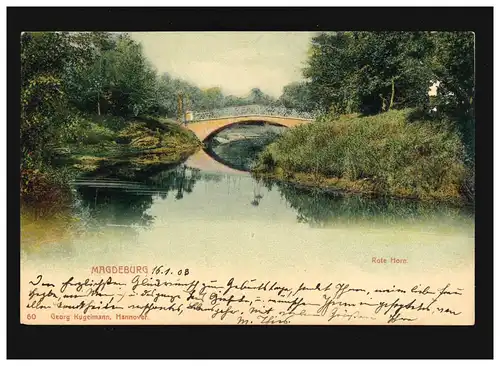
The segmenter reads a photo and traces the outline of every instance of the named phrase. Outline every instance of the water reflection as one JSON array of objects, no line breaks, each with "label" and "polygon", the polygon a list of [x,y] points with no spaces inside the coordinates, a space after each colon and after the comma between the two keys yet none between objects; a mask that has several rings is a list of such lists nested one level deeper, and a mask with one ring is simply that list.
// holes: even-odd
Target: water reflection
[{"label": "water reflection", "polygon": [[[48,267],[70,265],[85,268],[99,264],[122,263],[177,262],[205,268],[224,268],[229,271],[250,268],[262,273],[285,269],[292,271],[313,267],[330,274],[331,269],[344,273],[343,266],[355,266],[371,273],[389,270],[384,267],[373,267],[370,261],[373,256],[397,256],[409,259],[411,266],[389,268],[395,276],[413,270],[421,272],[469,265],[473,258],[474,210],[445,205],[389,199],[372,199],[359,196],[346,196],[272,180],[256,180],[250,173],[229,168],[201,150],[179,164],[138,165],[132,161],[102,164],[97,170],[87,173],[74,182],[75,201],[72,216],[46,222],[35,222],[28,216],[22,216],[22,254],[26,260]],[[240,167],[246,168],[256,149],[241,149]],[[224,149],[218,151],[237,151],[230,144],[244,145],[239,141],[223,143]],[[232,156],[224,156],[226,164]]]},{"label": "water reflection", "polygon": [[[472,208],[468,208],[406,200],[383,198],[376,199],[359,196],[348,196],[315,189],[300,187],[296,185],[272,180],[257,180],[250,175],[234,178],[244,182],[242,191],[242,184],[236,185],[225,175],[191,168],[185,164],[161,166],[138,169],[133,164],[121,163],[108,168],[107,173],[102,169],[98,173],[89,174],[74,183],[80,204],[80,211],[87,211],[86,220],[100,226],[107,224],[115,225],[148,227],[156,218],[149,212],[156,200],[165,201],[169,196],[175,201],[183,200],[201,187],[205,187],[205,195],[196,195],[200,210],[206,209],[205,205],[218,205],[222,211],[245,211],[240,202],[245,202],[258,209],[267,198],[269,204],[283,206],[278,210],[295,212],[297,223],[307,224],[312,227],[330,227],[334,225],[350,225],[369,224],[374,226],[383,224],[390,225],[405,223],[409,224],[426,222],[433,227],[439,226],[443,228],[465,224],[469,229],[472,224],[474,212]],[[223,185],[227,188],[227,197],[219,197],[215,190]],[[200,181],[206,183],[200,187]],[[183,206],[176,205],[175,210]],[[242,201],[243,196],[249,199]]]},{"label": "water reflection", "polygon": [[469,228],[473,225],[474,207],[465,207],[442,204],[427,203],[414,200],[407,200],[384,197],[376,198],[369,198],[358,195],[345,195],[340,193],[326,192],[320,189],[314,189],[302,187],[289,183],[267,180],[262,180],[262,184],[270,191],[277,189],[279,193],[297,213],[297,221],[301,223],[307,223],[314,227],[324,227],[336,224],[351,225],[356,225],[369,223],[375,226],[383,224],[387,225],[419,223],[425,223],[427,228],[437,227],[454,229],[456,225],[464,225]]},{"label": "water reflection", "polygon": [[178,200],[191,193],[201,176],[201,171],[187,168],[184,164],[157,164],[153,166],[139,168],[133,163],[124,162],[103,167],[97,171],[86,174],[74,182],[75,187],[80,207],[87,210],[87,219],[92,221],[98,225],[108,222],[116,225],[131,226],[135,225],[149,226],[155,218],[147,213],[153,203],[153,198],[164,200],[171,194]]},{"label": "water reflection", "polygon": [[[254,127],[245,126],[235,130],[223,131],[203,150],[195,154],[180,164],[162,163],[142,165],[129,161],[103,163],[97,170],[85,174],[73,183],[76,198],[73,212],[77,220],[70,217],[49,221],[50,225],[60,226],[66,230],[50,230],[50,232],[77,235],[90,232],[100,238],[105,234],[124,241],[137,236],[140,230],[147,230],[157,224],[203,220],[210,223],[214,220],[238,222],[243,226],[250,220],[266,224],[275,223],[295,226],[299,224],[314,228],[327,228],[350,227],[361,232],[365,226],[377,228],[385,225],[390,229],[418,227],[423,230],[444,232],[459,231],[470,238],[474,233],[474,208],[383,198],[376,199],[359,196],[347,196],[273,180],[257,179],[247,172],[259,151],[282,132],[279,128],[263,129],[264,133],[257,133]],[[25,213],[23,217],[23,243],[57,241],[55,236],[42,238],[40,234],[48,224],[41,222],[34,226],[35,220]]]},{"label": "water reflection", "polygon": [[237,170],[250,171],[259,153],[268,145],[276,139],[288,129],[280,126],[263,123],[260,125],[238,125],[222,131],[207,142],[205,152],[215,160],[222,164]]},{"label": "water reflection", "polygon": [[254,187],[254,198],[251,203],[254,206],[258,206],[260,202],[260,201],[263,197],[264,196],[260,193],[261,187],[261,183],[258,181],[257,181]]}]

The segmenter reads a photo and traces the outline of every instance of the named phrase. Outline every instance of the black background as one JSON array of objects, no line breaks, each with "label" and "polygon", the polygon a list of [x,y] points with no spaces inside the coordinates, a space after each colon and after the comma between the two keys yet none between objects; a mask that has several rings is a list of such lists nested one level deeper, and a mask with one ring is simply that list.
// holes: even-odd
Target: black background
[{"label": "black background", "polygon": [[[303,358],[409,359],[420,358],[493,358],[493,99],[493,7],[452,7],[350,8],[340,7],[312,8],[107,8],[7,7],[8,46],[7,52],[8,98],[8,152],[7,257],[8,267],[7,358],[137,358],[141,359],[154,358],[278,358],[282,359]],[[476,275],[475,326],[243,326],[26,326],[19,323],[19,295],[20,237],[19,191],[20,37],[21,31],[44,31],[64,30],[87,31],[291,31],[366,30],[455,30],[474,31],[476,35],[476,237],[475,243]]]}]

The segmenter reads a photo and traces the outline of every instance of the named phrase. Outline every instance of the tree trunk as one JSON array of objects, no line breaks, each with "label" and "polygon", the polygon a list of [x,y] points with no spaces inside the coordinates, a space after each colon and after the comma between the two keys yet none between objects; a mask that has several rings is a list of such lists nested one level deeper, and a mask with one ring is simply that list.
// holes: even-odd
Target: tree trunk
[{"label": "tree trunk", "polygon": [[388,110],[390,110],[393,106],[395,91],[395,87],[394,78],[392,78],[392,89],[390,102]]},{"label": "tree trunk", "polygon": [[181,123],[183,122],[183,97],[182,93],[179,93],[178,96],[178,103],[177,110],[178,122]]},{"label": "tree trunk", "polygon": [[382,107],[381,105],[382,112],[385,112],[386,110],[386,99],[381,95],[383,94],[379,94],[380,99],[381,97]]},{"label": "tree trunk", "polygon": [[99,116],[101,115],[100,104],[100,96],[98,92],[97,101],[97,112]]}]

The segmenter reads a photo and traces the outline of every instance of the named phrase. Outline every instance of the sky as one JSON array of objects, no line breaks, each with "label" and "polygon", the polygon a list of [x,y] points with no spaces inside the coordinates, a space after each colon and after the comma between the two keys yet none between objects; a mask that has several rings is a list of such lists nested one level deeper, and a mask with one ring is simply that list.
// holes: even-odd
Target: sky
[{"label": "sky", "polygon": [[258,87],[265,93],[277,97],[281,95],[283,87],[291,82],[302,80],[302,69],[305,65],[310,42],[314,32],[139,32],[130,34],[134,40],[139,41],[143,46],[144,54],[156,68],[160,74],[165,72],[193,83],[202,88],[221,87],[224,93],[239,96],[247,96],[252,88]]}]

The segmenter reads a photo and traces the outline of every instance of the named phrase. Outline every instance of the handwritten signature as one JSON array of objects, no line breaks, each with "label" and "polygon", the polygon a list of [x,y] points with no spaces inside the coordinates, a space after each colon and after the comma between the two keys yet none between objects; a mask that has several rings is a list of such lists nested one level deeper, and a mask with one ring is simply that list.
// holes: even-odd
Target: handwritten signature
[{"label": "handwritten signature", "polygon": [[225,281],[195,279],[192,270],[184,269],[176,271],[167,266],[155,266],[150,273],[132,273],[129,280],[117,279],[108,274],[102,274],[102,278],[95,274],[92,278],[71,276],[63,281],[51,281],[45,274],[39,274],[24,285],[24,313],[32,319],[45,317],[54,321],[73,320],[111,321],[158,319],[158,324],[164,315],[186,318],[204,319],[208,322],[221,322],[235,324],[283,325],[305,323],[342,324],[348,323],[387,324],[415,322],[423,318],[434,317],[459,317],[464,312],[456,306],[464,302],[454,300],[465,295],[464,290],[449,283],[437,287],[429,285],[415,284],[408,287],[399,287],[394,284],[371,288],[344,282],[328,282],[287,284],[272,280],[251,278],[238,280],[234,276]]}]

